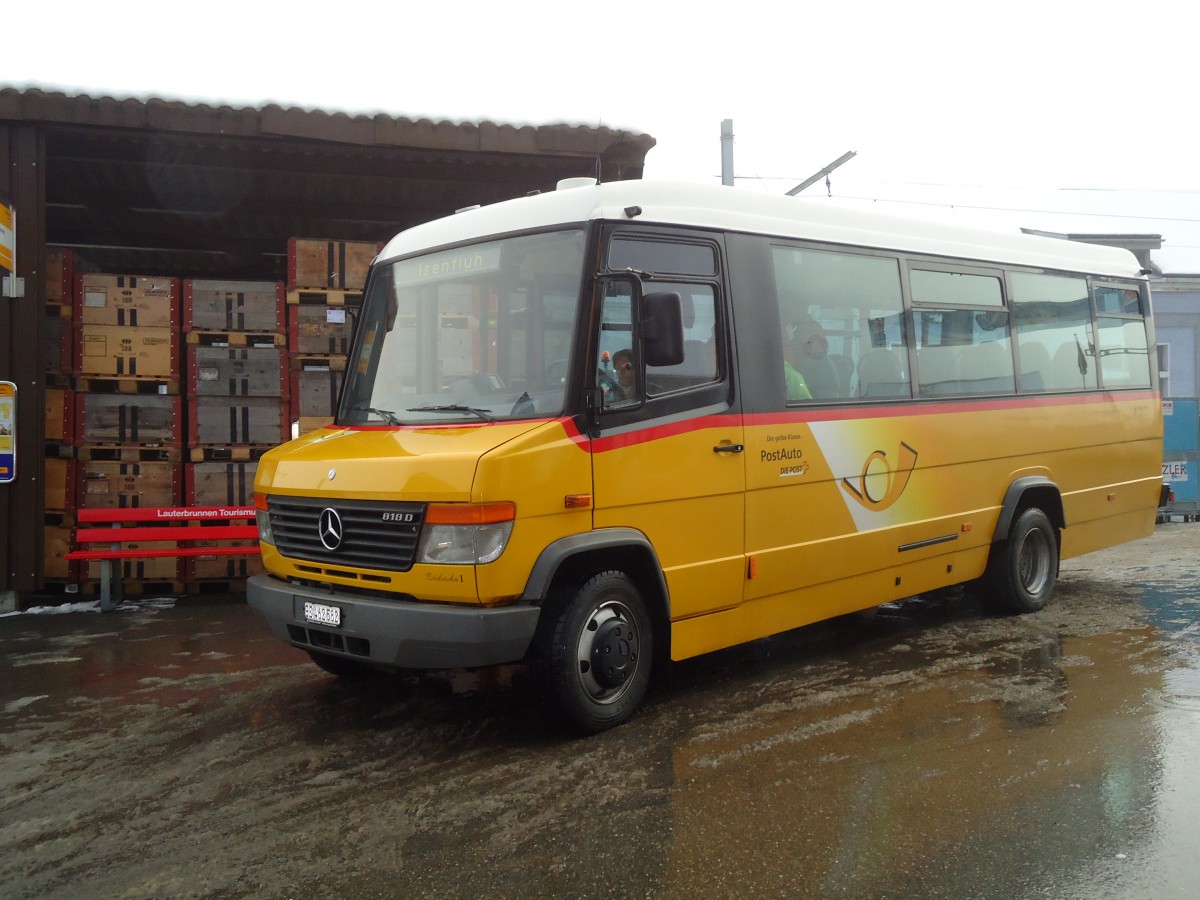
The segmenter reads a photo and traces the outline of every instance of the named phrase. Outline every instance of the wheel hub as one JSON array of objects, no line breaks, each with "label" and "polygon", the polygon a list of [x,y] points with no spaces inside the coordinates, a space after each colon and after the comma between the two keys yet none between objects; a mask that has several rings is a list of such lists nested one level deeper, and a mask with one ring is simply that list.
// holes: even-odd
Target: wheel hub
[{"label": "wheel hub", "polygon": [[604,689],[611,689],[624,684],[634,670],[638,654],[637,637],[631,624],[619,618],[611,618],[599,625],[591,649],[591,674]]}]

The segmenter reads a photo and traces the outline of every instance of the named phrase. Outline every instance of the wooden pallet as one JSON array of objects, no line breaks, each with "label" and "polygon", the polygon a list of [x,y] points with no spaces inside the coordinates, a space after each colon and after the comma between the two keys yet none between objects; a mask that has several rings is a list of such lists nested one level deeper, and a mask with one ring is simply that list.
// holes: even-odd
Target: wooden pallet
[{"label": "wooden pallet", "polygon": [[140,446],[93,444],[76,448],[76,455],[79,460],[86,461],[96,460],[118,462],[180,462],[182,458],[182,448],[157,446]]},{"label": "wooden pallet", "polygon": [[292,354],[290,358],[290,366],[293,372],[306,371],[344,371],[347,366],[347,356],[343,354]]},{"label": "wooden pallet", "polygon": [[76,379],[76,388],[78,392],[91,393],[106,393],[164,395],[178,395],[180,391],[180,380],[176,379],[147,378],[137,377],[105,378],[92,376],[81,376]]},{"label": "wooden pallet", "polygon": [[216,446],[201,446],[190,449],[190,462],[223,461],[248,461],[257,460],[268,451],[274,448],[277,444],[256,445]]},{"label": "wooden pallet", "polygon": [[308,289],[294,288],[288,290],[286,300],[289,305],[308,304],[335,306],[357,306],[362,304],[364,291],[332,288],[326,289]]},{"label": "wooden pallet", "polygon": [[233,332],[193,331],[186,334],[186,342],[190,345],[210,347],[282,347],[286,345],[287,341],[286,335],[277,333],[263,332]]}]

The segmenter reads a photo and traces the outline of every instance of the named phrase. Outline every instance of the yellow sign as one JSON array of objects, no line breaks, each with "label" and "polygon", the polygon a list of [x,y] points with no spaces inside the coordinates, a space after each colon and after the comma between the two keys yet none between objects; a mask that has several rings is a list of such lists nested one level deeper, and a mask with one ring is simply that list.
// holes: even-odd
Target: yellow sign
[{"label": "yellow sign", "polygon": [[12,382],[0,381],[0,484],[11,483],[15,478],[16,448],[16,386]]},{"label": "yellow sign", "polygon": [[4,203],[0,203],[0,268],[6,269],[10,272],[15,272],[15,247],[16,243],[15,222],[15,209]]}]

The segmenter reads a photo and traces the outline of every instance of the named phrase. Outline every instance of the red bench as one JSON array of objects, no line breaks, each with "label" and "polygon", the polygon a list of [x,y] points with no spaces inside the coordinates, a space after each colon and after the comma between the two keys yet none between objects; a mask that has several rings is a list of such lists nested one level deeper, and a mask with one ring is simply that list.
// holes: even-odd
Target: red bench
[{"label": "red bench", "polygon": [[[75,548],[65,555],[68,560],[101,561],[101,611],[112,609],[115,584],[116,599],[120,599],[121,577],[114,578],[112,561],[121,559],[232,555],[250,555],[258,553],[258,530],[255,524],[231,524],[237,520],[255,520],[255,507],[159,507],[112,509],[82,509],[77,512],[80,524],[93,524],[102,527],[83,527],[76,529],[74,537]],[[254,545],[203,547],[194,546],[195,541],[254,540]],[[144,542],[170,542],[175,546],[158,548],[130,547],[124,545]]]}]

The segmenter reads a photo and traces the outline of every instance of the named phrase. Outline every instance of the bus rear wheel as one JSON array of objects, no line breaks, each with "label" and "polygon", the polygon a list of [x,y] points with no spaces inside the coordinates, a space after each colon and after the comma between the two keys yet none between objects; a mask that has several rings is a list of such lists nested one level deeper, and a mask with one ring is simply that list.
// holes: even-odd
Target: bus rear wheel
[{"label": "bus rear wheel", "polygon": [[638,589],[624,573],[608,570],[589,579],[575,590],[553,599],[544,610],[537,640],[536,656],[543,693],[552,708],[574,728],[584,733],[597,733],[624,723],[634,714],[648,686],[652,661],[653,634],[650,617]]},{"label": "bus rear wheel", "polygon": [[1009,609],[1019,613],[1035,612],[1044,608],[1053,596],[1059,565],[1059,549],[1056,531],[1048,516],[1040,508],[1033,507],[1023,510],[1012,525],[1006,542],[995,550],[989,564],[988,580],[991,595],[1000,603]]}]

